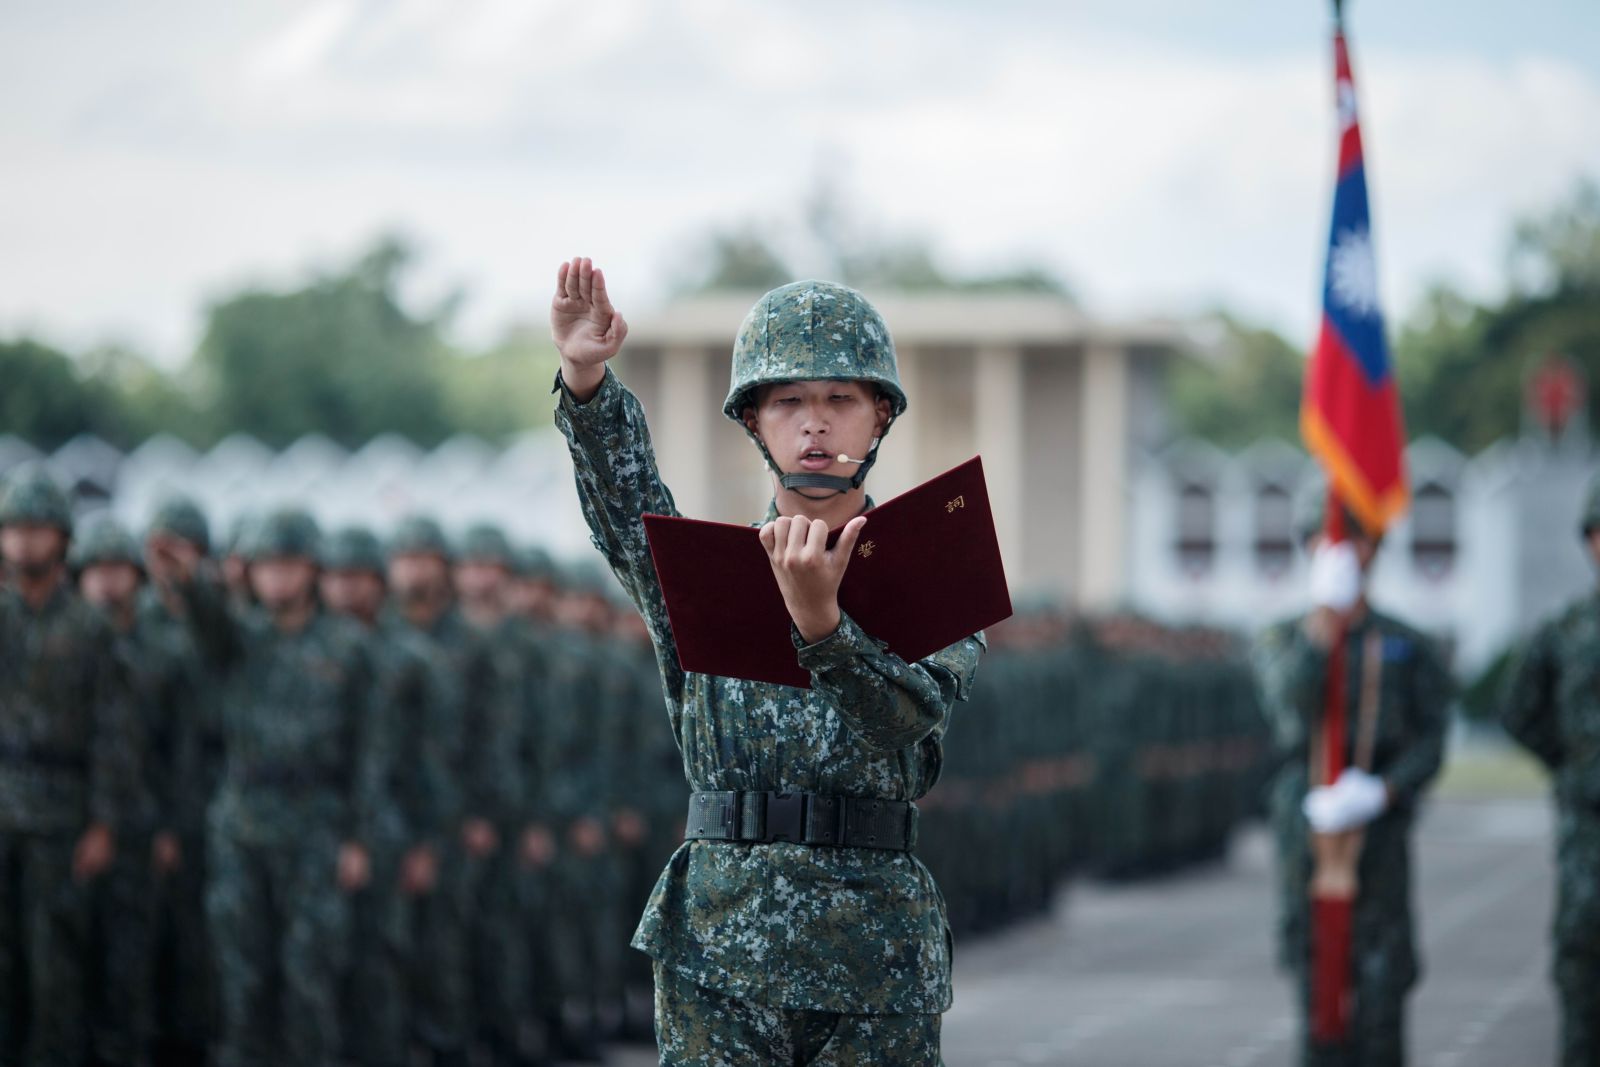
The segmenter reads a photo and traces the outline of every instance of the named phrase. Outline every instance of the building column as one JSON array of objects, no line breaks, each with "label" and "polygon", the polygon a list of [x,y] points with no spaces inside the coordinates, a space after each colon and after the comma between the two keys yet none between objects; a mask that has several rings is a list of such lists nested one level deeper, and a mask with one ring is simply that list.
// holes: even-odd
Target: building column
[{"label": "building column", "polygon": [[681,512],[690,518],[704,518],[710,514],[712,466],[712,428],[716,424],[706,410],[706,398],[711,390],[711,371],[707,352],[699,346],[667,346],[661,353],[660,380],[660,410],[652,429],[652,436],[664,482],[668,485]]},{"label": "building column", "polygon": [[1018,589],[1026,582],[1022,553],[1024,514],[1025,449],[1023,419],[1023,362],[1021,350],[1015,345],[978,345],[973,360],[975,427],[975,440],[983,465],[997,537],[1009,581]]},{"label": "building column", "polygon": [[1128,355],[1121,347],[1091,337],[1083,355],[1080,492],[1079,502],[1080,550],[1077,572],[1080,606],[1094,611],[1117,607],[1124,593],[1125,539],[1128,474],[1128,425],[1129,379]]}]

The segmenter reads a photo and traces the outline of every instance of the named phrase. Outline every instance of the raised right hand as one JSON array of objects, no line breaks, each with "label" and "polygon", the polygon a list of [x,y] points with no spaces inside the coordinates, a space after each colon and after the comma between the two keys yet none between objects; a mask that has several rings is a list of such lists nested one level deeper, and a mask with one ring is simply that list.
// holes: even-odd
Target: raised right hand
[{"label": "raised right hand", "polygon": [[627,334],[627,323],[610,303],[603,274],[593,268],[591,260],[583,256],[560,265],[551,310],[552,337],[561,356],[563,379],[570,390],[581,399],[587,399],[603,379],[605,362],[617,354]]}]

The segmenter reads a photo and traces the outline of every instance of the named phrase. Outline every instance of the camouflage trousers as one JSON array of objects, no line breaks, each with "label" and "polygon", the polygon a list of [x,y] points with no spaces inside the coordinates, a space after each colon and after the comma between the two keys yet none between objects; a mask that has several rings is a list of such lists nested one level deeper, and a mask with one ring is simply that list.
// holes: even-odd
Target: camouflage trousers
[{"label": "camouflage trousers", "polygon": [[513,861],[508,849],[503,847],[491,856],[465,864],[467,899],[471,902],[467,920],[468,972],[471,992],[471,1035],[500,1052],[515,1047],[521,1022],[526,1015],[526,946],[521,935]]},{"label": "camouflage trousers", "polygon": [[221,1031],[217,1067],[257,1067],[291,1063],[308,1067],[328,1067],[340,1051],[338,981],[347,948],[347,901],[336,883],[338,843],[330,832],[311,830],[291,841],[265,844],[237,840],[223,825],[212,832],[210,880],[206,899],[221,991]]},{"label": "camouflage trousers", "polygon": [[180,837],[180,868],[155,882],[152,945],[154,978],[152,992],[154,1033],[167,1058],[194,1057],[211,1041],[218,1012],[215,977],[205,907],[206,868],[205,835],[186,833]]},{"label": "camouflage trousers", "polygon": [[407,974],[411,957],[405,910],[407,905],[398,888],[399,849],[394,847],[373,848],[370,885],[350,899],[350,962],[342,990],[345,1059],[374,1067],[396,1067],[407,1060]]},{"label": "camouflage trousers", "polygon": [[1555,958],[1553,975],[1561,1006],[1561,1064],[1565,1067],[1600,1067],[1600,811],[1565,801],[1559,806],[1557,834],[1558,860],[1557,897],[1554,925]]},{"label": "camouflage trousers", "polygon": [[940,1014],[848,1014],[772,1008],[733,998],[700,986],[658,963],[654,966],[656,1033],[662,1067],[860,1067],[943,1067],[940,1052]]},{"label": "camouflage trousers", "polygon": [[620,873],[615,853],[607,852],[590,858],[565,853],[556,860],[551,881],[551,962],[558,972],[558,982],[568,999],[579,1001],[587,1011],[603,1000],[621,999],[623,957],[628,939],[617,937]]},{"label": "camouflage trousers", "polygon": [[414,1028],[421,1043],[436,1051],[451,1053],[462,1051],[466,1042],[468,998],[466,878],[461,873],[465,860],[458,851],[446,848],[441,853],[439,879],[434,891],[406,903],[404,920],[412,945],[408,986],[414,1007]]},{"label": "camouflage trousers", "polygon": [[119,832],[113,866],[91,887],[92,909],[89,1012],[94,1021],[92,1038],[97,1058],[105,1064],[117,1065],[138,1063],[151,1036],[151,982],[153,975],[153,880],[149,864],[149,834]]},{"label": "camouflage trousers", "polygon": [[86,996],[91,908],[90,889],[75,882],[70,873],[76,838],[66,835],[34,835],[0,831],[0,1067],[42,1067],[82,1062],[87,1052],[88,1036]]}]

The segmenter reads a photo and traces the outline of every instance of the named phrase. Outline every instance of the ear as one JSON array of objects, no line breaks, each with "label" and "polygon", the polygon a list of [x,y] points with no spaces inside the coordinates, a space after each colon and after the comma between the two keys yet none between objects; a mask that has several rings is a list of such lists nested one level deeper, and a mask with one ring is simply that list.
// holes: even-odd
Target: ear
[{"label": "ear", "polygon": [[881,438],[886,431],[892,416],[892,404],[890,399],[882,393],[878,393],[875,403],[876,413],[876,423],[874,437]]},{"label": "ear", "polygon": [[755,404],[748,404],[741,410],[741,418],[745,427],[750,434],[761,440],[757,410]]}]

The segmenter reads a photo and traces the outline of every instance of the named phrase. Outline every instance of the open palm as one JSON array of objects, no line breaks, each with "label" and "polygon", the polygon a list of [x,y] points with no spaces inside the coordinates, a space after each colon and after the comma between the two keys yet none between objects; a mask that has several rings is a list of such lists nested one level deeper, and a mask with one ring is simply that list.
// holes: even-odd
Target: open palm
[{"label": "open palm", "polygon": [[578,257],[561,265],[558,271],[557,284],[551,307],[552,338],[564,360],[578,367],[598,366],[616,355],[627,334],[627,323],[610,302],[602,273],[594,268],[590,259]]}]

